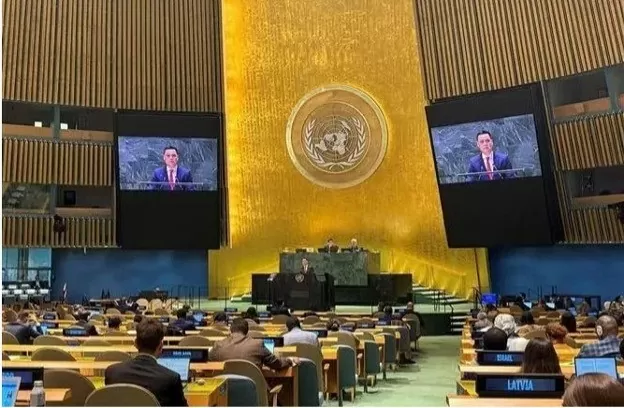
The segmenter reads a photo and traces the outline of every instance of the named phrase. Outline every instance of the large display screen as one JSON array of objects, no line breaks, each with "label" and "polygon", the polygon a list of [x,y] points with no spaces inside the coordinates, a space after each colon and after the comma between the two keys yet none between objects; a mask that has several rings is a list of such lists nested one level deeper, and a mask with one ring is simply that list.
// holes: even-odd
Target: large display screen
[{"label": "large display screen", "polygon": [[516,88],[467,96],[447,101],[436,102],[426,108],[446,234],[449,247],[463,248],[554,244],[564,238],[550,158],[550,143],[541,90],[538,83]]},{"label": "large display screen", "polygon": [[220,166],[221,116],[216,114],[130,111],[120,111],[116,116],[115,136],[117,195],[117,242],[120,247],[131,249],[218,249],[221,242],[221,185],[222,175]]},{"label": "large display screen", "polygon": [[505,180],[517,178],[542,176],[534,117],[532,114],[520,115],[432,128],[431,132],[438,176],[440,184]]},{"label": "large display screen", "polygon": [[120,190],[182,191],[216,191],[218,186],[218,152],[217,139],[193,138],[147,137],[135,136],[118,136],[119,176]]}]

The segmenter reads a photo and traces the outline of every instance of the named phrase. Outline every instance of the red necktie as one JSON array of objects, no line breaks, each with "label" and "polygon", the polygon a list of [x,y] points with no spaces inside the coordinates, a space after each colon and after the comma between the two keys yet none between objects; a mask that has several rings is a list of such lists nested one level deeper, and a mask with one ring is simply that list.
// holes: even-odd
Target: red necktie
[{"label": "red necktie", "polygon": [[486,171],[487,169],[489,179],[491,180],[493,179],[493,175],[492,168],[490,162],[490,157],[486,157]]},{"label": "red necktie", "polygon": [[172,169],[170,170],[169,171],[169,182],[170,190],[174,190],[175,185],[174,170]]}]

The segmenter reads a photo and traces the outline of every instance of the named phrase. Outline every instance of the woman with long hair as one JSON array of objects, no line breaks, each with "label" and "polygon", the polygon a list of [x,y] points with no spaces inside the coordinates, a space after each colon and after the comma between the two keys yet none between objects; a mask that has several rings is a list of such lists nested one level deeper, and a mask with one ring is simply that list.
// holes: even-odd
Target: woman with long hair
[{"label": "woman with long hair", "polygon": [[527,374],[561,374],[561,370],[558,356],[552,343],[545,339],[537,338],[531,340],[527,345],[524,354],[524,358],[522,368],[522,373]]}]

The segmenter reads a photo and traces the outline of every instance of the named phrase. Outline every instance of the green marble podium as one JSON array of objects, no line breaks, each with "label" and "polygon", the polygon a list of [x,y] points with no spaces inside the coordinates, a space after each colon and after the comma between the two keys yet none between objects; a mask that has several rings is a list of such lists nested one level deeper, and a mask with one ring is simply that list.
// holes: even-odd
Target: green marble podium
[{"label": "green marble podium", "polygon": [[358,252],[325,253],[311,252],[304,253],[282,252],[280,255],[279,273],[299,273],[302,266],[302,258],[307,258],[315,273],[330,273],[334,278],[334,284],[337,286],[367,286],[368,282],[368,274],[380,274],[380,253],[365,252]]}]

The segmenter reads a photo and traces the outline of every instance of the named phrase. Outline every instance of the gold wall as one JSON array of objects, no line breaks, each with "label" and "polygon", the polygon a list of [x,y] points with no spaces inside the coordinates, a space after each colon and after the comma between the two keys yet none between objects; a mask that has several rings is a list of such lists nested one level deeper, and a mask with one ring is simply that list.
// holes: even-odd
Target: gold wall
[{"label": "gold wall", "polygon": [[[253,0],[223,0],[223,22],[228,182],[231,248],[210,253],[211,296],[224,296],[226,286],[229,295],[249,290],[251,273],[278,271],[278,252],[284,247],[319,246],[330,236],[344,245],[354,235],[365,247],[377,249],[382,253],[382,271],[412,272],[417,281],[443,288],[462,296],[468,296],[472,286],[477,284],[476,271],[480,268],[482,285],[488,283],[485,250],[451,250],[447,248],[424,110],[425,98],[419,60],[412,0]],[[327,84],[347,84],[360,88],[372,96],[382,108],[388,122],[389,138],[386,156],[376,173],[362,184],[344,190],[332,190],[315,185],[301,175],[289,159],[285,139],[288,118],[297,101],[311,90]]]},{"label": "gold wall", "polygon": [[426,93],[429,100],[509,87],[583,72],[619,63],[624,62],[624,0],[414,0],[417,14],[420,47],[424,55],[424,70]]}]

